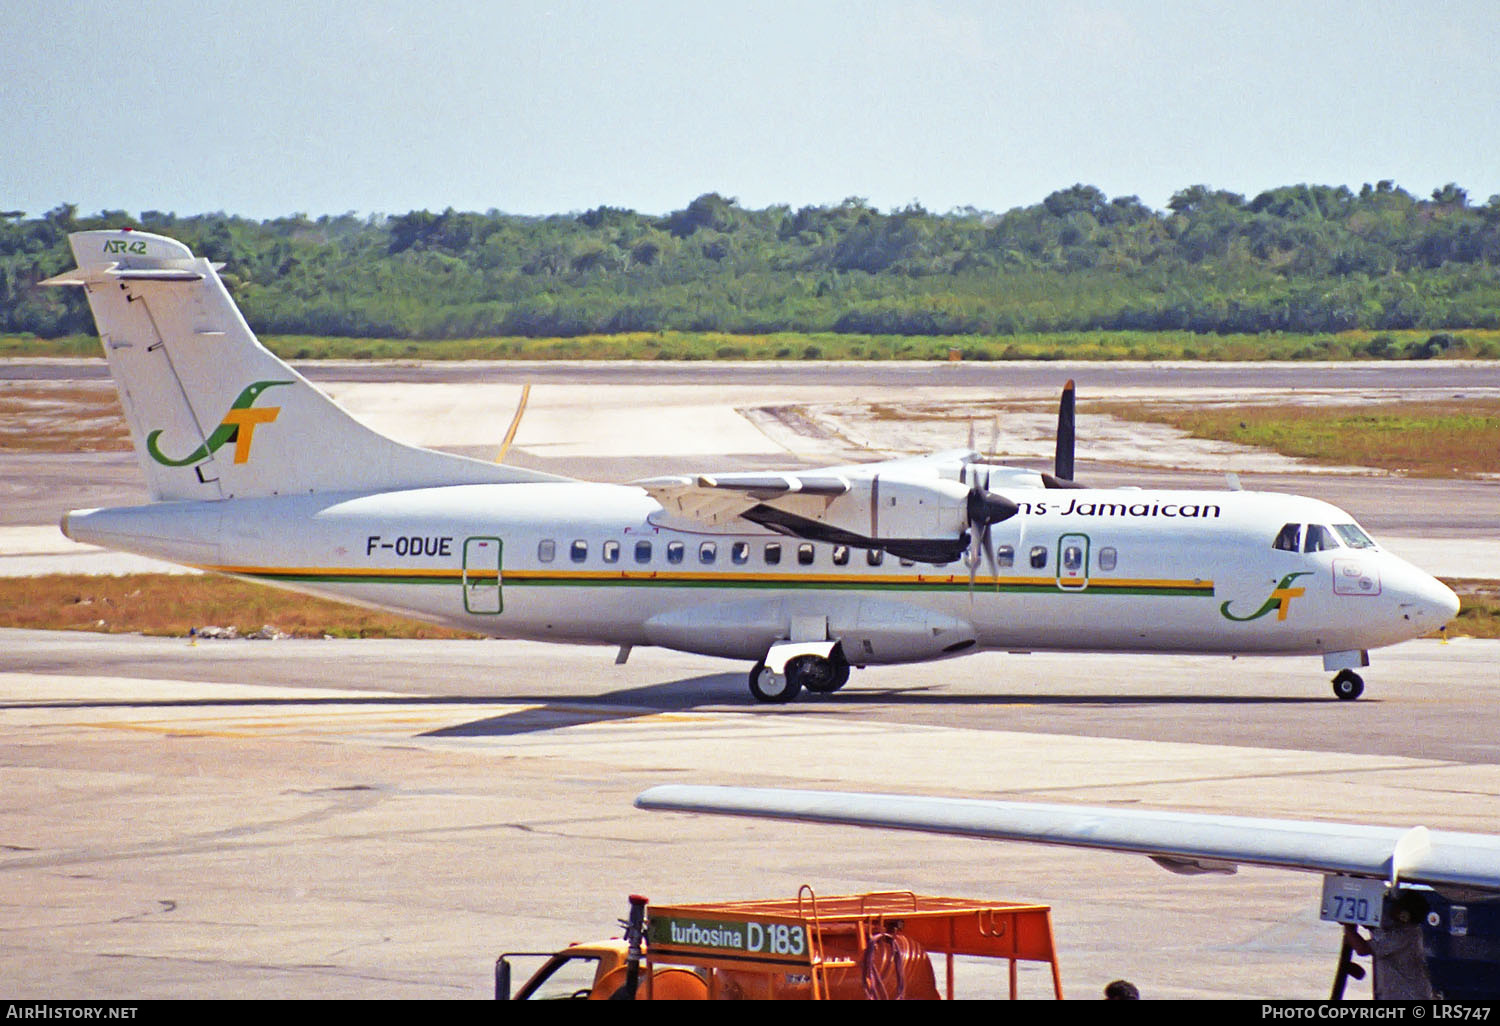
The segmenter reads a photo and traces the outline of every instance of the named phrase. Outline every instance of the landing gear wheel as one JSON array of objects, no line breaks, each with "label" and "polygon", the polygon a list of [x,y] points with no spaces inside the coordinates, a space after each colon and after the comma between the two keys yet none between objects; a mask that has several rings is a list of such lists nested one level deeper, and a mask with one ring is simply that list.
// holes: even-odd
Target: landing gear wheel
[{"label": "landing gear wheel", "polygon": [[753,696],[758,702],[769,703],[785,703],[794,699],[801,690],[803,685],[792,673],[790,664],[786,673],[778,674],[768,669],[763,662],[758,662],[749,674],[749,687]]},{"label": "landing gear wheel", "polygon": [[850,678],[850,666],[839,650],[835,649],[834,653],[827,659],[822,659],[815,656],[804,656],[789,663],[787,668],[789,676],[793,674],[793,667],[805,660],[811,661],[814,665],[804,670],[801,683],[809,692],[819,694],[830,694],[838,690],[846,684]]},{"label": "landing gear wheel", "polygon": [[1364,691],[1364,683],[1360,675],[1350,670],[1346,669],[1341,671],[1333,678],[1332,685],[1334,693],[1340,700],[1351,701],[1359,698]]},{"label": "landing gear wheel", "polygon": [[799,688],[806,687],[811,693],[828,693],[836,687],[836,675],[833,664],[830,660],[814,655],[804,655],[791,659],[786,665],[786,677]]}]

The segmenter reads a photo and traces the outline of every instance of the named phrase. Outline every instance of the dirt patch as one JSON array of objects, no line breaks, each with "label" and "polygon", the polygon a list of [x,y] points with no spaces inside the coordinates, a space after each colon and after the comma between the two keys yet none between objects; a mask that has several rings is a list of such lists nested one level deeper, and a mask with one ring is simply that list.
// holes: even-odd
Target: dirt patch
[{"label": "dirt patch", "polygon": [[0,626],[33,629],[64,629],[183,637],[208,625],[233,629],[242,637],[272,625],[293,637],[475,638],[479,635],[446,629],[393,615],[214,575],[133,574],[116,576],[57,575],[0,579]]},{"label": "dirt patch", "polygon": [[16,381],[0,383],[0,450],[18,452],[99,452],[129,450],[131,446],[128,429],[114,385],[109,382],[97,383]]}]

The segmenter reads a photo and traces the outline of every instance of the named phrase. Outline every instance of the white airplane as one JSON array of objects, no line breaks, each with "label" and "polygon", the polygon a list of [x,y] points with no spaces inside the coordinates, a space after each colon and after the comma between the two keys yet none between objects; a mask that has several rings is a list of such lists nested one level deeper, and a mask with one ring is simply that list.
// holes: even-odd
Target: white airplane
[{"label": "white airplane", "polygon": [[749,687],[757,701],[778,702],[843,686],[852,666],[917,662],[982,650],[1321,655],[1340,699],[1358,698],[1369,649],[1431,633],[1456,615],[1458,600],[1444,584],[1378,547],[1347,513],[1322,501],[1273,493],[1087,489],[1072,481],[1072,404],[1066,391],[1055,474],[993,465],[971,450],[810,471],[685,475],[618,485],[585,482],[403,445],[358,423],[255,339],[211,263],[172,239],[126,229],[70,235],[77,268],[43,283],[85,287],[153,501],[148,506],[70,511],[60,525],[67,537],[501,637],[620,646],[618,661],[645,644],[753,662]]},{"label": "white airplane", "polygon": [[[1449,998],[1492,1000],[1500,997],[1500,836],[1451,831],[1145,810],[919,796],[663,784],[641,793],[634,804],[641,809],[713,814],[914,831],[973,838],[1029,842],[1145,855],[1167,870],[1181,874],[1234,873],[1239,865],[1305,871],[1323,875],[1320,919],[1377,930],[1391,927],[1396,909],[1415,899],[1424,928],[1423,951],[1430,983]],[[1364,975],[1351,961],[1353,947],[1346,933],[1331,997],[1342,998],[1346,977]]]}]

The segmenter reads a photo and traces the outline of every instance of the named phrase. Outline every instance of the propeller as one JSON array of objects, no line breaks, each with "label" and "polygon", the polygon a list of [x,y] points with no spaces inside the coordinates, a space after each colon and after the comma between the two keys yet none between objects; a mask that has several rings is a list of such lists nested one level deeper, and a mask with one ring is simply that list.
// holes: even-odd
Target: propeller
[{"label": "propeller", "polygon": [[968,567],[971,600],[976,578],[980,554],[982,550],[998,591],[998,568],[991,533],[991,526],[1015,515],[1020,511],[1016,503],[988,489],[990,471],[985,467],[982,485],[980,479],[980,468],[976,465],[969,467],[973,473],[973,479],[966,503],[969,542]]}]

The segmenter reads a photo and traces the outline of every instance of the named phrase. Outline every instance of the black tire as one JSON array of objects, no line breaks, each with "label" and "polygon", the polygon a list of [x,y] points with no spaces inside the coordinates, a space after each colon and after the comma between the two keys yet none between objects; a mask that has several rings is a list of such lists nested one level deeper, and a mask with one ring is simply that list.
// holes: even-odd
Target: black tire
[{"label": "black tire", "polygon": [[1333,691],[1337,698],[1343,701],[1352,701],[1357,699],[1362,695],[1364,688],[1364,683],[1360,675],[1350,670],[1345,669],[1340,671],[1334,678],[1332,684]]},{"label": "black tire", "polygon": [[757,663],[749,675],[749,688],[756,701],[763,703],[780,704],[789,702],[796,698],[802,687],[801,682],[790,672],[791,666],[786,667],[788,672],[778,675],[771,673],[763,661]]},{"label": "black tire", "polygon": [[803,655],[790,660],[786,666],[786,675],[799,689],[805,687],[810,693],[828,693],[837,687],[837,676],[834,665],[829,659],[812,655]]},{"label": "black tire", "polygon": [[[821,663],[826,664],[827,672],[820,667],[814,672],[803,678],[802,684],[810,693],[830,694],[842,688],[850,680],[850,667],[847,660],[843,657],[841,649],[836,647],[827,660],[809,656],[803,659],[816,659]],[[787,670],[791,672],[791,663]]]}]

